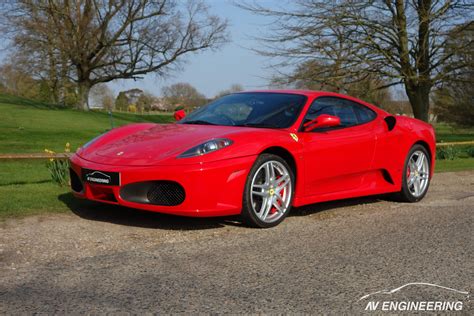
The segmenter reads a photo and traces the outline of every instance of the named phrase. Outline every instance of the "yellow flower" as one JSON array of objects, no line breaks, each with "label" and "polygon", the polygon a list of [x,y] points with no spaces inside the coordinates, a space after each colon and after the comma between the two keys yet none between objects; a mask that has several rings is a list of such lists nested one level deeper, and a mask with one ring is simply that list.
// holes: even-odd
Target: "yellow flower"
[{"label": "yellow flower", "polygon": [[52,158],[50,158],[49,161],[52,162],[55,160]]}]

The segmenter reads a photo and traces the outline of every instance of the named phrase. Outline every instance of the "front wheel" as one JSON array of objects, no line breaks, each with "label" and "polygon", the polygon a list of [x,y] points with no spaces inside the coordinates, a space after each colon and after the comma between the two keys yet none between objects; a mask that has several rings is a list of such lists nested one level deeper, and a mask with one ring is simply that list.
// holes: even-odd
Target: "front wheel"
[{"label": "front wheel", "polygon": [[416,202],[421,200],[427,193],[430,182],[430,168],[431,164],[428,152],[427,152],[426,148],[420,145],[414,145],[409,152],[405,161],[402,185],[402,189],[397,196],[398,199],[405,202]]},{"label": "front wheel", "polygon": [[294,193],[294,175],[292,170],[284,159],[278,156],[270,154],[262,154],[257,159],[250,171],[246,182],[243,199],[242,217],[247,224],[255,227],[266,228],[275,226],[282,222],[289,212],[291,206]]}]

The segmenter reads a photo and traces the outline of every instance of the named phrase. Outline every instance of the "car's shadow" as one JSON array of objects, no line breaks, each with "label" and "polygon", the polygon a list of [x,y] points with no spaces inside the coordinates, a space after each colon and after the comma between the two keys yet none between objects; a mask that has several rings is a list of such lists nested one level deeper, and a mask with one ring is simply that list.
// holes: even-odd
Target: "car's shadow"
[{"label": "car's shadow", "polygon": [[393,200],[387,195],[378,195],[376,196],[361,197],[339,200],[326,202],[322,202],[303,206],[297,208],[293,208],[288,216],[304,216],[318,213],[329,212],[330,210],[360,205],[363,204],[371,204],[378,203],[382,201],[388,201]]},{"label": "car's shadow", "polygon": [[177,230],[198,230],[219,228],[231,225],[243,226],[243,224],[235,217],[197,218],[177,216],[170,215],[133,209],[121,206],[95,202],[86,200],[77,199],[70,193],[65,193],[58,196],[58,199],[66,205],[73,213],[82,218],[89,220],[113,223],[119,225],[131,226],[154,229]]},{"label": "car's shadow", "polygon": [[[58,199],[62,202],[75,214],[83,219],[113,223],[121,225],[156,229],[179,230],[198,230],[220,228],[227,226],[238,226],[247,227],[240,220],[238,216],[228,217],[202,218],[183,217],[138,210],[115,205],[94,202],[86,200],[77,199],[70,193],[65,193],[58,196]],[[380,202],[388,199],[383,196],[373,196],[369,197],[357,198],[319,203],[292,209],[289,216],[305,216],[318,213],[328,212],[333,209]]]}]

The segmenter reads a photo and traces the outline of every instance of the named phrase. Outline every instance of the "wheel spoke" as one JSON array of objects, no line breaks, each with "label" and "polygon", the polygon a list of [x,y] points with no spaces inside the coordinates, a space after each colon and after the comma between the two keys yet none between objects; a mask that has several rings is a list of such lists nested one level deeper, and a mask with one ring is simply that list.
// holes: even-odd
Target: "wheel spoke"
[{"label": "wheel spoke", "polygon": [[278,195],[275,195],[275,199],[283,205],[285,205],[285,203],[283,199],[280,195],[276,194]]},{"label": "wheel spoke", "polygon": [[410,160],[410,171],[413,172],[417,170],[416,162],[415,162],[413,158]]},{"label": "wheel spoke", "polygon": [[270,181],[274,181],[275,179],[275,167],[271,161],[269,164],[270,165],[269,169],[270,173]]},{"label": "wheel spoke", "polygon": [[264,221],[268,215],[272,207],[272,199],[273,198],[269,197],[265,200],[265,206],[264,211],[261,215],[261,219]]},{"label": "wheel spoke", "polygon": [[287,175],[285,175],[285,176],[279,179],[280,181],[280,179],[284,179],[283,183],[280,183],[275,190],[277,194],[288,185],[288,184],[291,180],[289,176]]},{"label": "wheel spoke", "polygon": [[418,159],[416,163],[417,169],[419,171],[421,171],[423,167],[425,156],[424,154],[420,154],[418,157]]},{"label": "wheel spoke", "polygon": [[415,179],[415,175],[412,173],[411,173],[409,178],[407,182],[408,184],[408,186],[410,186],[414,183]]},{"label": "wheel spoke", "polygon": [[415,195],[418,196],[420,195],[420,181],[417,177],[414,182]]},{"label": "wheel spoke", "polygon": [[270,169],[272,169],[271,164],[272,163],[268,163],[264,165],[265,173],[265,184],[269,185],[271,181],[271,177],[270,173],[271,173]]},{"label": "wheel spoke", "polygon": [[272,205],[281,213],[284,213],[285,209],[284,211],[284,208],[281,207],[277,201],[274,201]]},{"label": "wheel spoke", "polygon": [[267,195],[268,194],[261,191],[252,191],[252,194],[255,195],[263,197],[266,197]]},{"label": "wheel spoke", "polygon": [[260,209],[258,213],[258,216],[263,219],[263,214],[267,205],[267,202],[269,198],[268,197],[264,197],[266,198],[263,198],[262,203]]}]

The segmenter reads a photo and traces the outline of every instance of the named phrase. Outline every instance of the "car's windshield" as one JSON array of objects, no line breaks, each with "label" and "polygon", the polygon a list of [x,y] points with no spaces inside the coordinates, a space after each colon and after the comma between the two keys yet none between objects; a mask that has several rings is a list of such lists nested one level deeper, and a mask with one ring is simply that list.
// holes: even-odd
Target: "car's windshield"
[{"label": "car's windshield", "polygon": [[241,126],[271,128],[286,128],[291,126],[296,120],[307,99],[304,95],[262,92],[257,92],[253,93],[239,93],[227,95],[220,98],[203,107],[195,110],[178,123],[185,124],[219,125],[230,126]]}]

